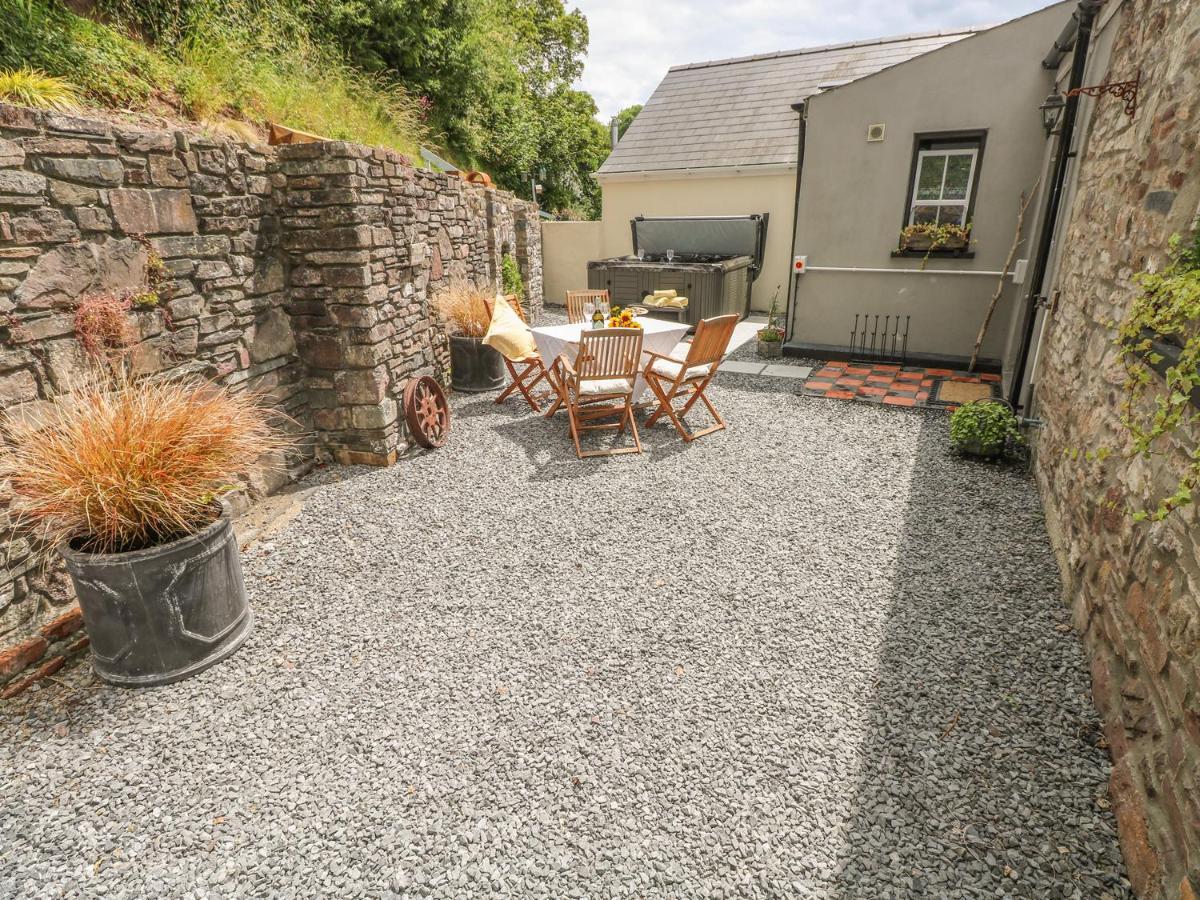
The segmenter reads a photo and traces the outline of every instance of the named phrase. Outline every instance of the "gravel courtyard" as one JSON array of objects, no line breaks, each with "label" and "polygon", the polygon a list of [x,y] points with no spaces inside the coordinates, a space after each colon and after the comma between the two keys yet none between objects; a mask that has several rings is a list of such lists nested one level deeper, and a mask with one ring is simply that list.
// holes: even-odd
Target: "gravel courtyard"
[{"label": "gravel courtyard", "polygon": [[299,516],[243,557],[257,628],[246,646],[221,666],[182,684],[139,692],[103,687],[82,664],[0,709],[0,897],[416,896],[609,897],[1129,897],[1106,795],[1108,763],[1089,696],[1086,662],[1063,605],[1034,487],[1022,468],[966,463],[948,453],[945,417],[797,396],[794,381],[723,374],[713,394],[731,429],[685,446],[665,424],[645,432],[646,455],[577,461],[565,427],[487,398],[458,398],[451,444],[384,470],[324,469]]}]

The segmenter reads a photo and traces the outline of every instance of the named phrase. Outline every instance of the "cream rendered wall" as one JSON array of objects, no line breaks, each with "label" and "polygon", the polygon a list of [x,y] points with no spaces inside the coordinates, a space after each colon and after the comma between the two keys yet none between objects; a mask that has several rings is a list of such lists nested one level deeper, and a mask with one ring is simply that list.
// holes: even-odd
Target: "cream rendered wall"
[{"label": "cream rendered wall", "polygon": [[[986,142],[979,170],[972,232],[974,259],[929,258],[928,271],[981,272],[1000,270],[1013,239],[1019,195],[1033,187],[1041,170],[1045,141],[1039,108],[1054,80],[1040,63],[1069,16],[1074,3],[1069,0],[810,99],[795,253],[807,255],[811,271],[797,279],[790,340],[807,345],[846,346],[856,313],[912,316],[909,352],[967,358],[999,277],[985,274],[871,273],[821,272],[820,267],[854,267],[892,270],[921,268],[920,258],[891,258],[904,219],[916,134],[986,129]],[[983,349],[983,356],[998,360],[1004,352],[1016,291],[1009,278]],[[885,123],[886,140],[867,143],[868,125]],[[1031,255],[1027,240],[1017,257]],[[1031,214],[1025,224],[1026,236],[1032,231]]]},{"label": "cream rendered wall", "polygon": [[769,174],[742,173],[718,177],[700,176],[669,177],[660,172],[644,177],[612,176],[601,179],[602,192],[603,256],[617,256],[632,253],[630,220],[638,215],[657,216],[742,215],[761,213],[770,214],[763,269],[753,288],[752,307],[763,312],[769,308],[776,286],[780,285],[779,304],[781,311],[785,303],[791,262],[789,249],[792,236],[795,184],[795,168],[780,167]]},{"label": "cream rendered wall", "polygon": [[601,221],[542,221],[542,247],[544,274],[544,302],[561,306],[565,304],[565,293],[570,290],[587,290],[587,261],[605,256],[603,245],[603,227]]}]

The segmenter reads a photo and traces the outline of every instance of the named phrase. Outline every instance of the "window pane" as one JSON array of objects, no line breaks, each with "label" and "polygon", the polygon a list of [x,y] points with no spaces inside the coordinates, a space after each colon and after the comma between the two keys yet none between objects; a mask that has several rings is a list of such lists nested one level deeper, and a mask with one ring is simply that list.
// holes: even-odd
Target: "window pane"
[{"label": "window pane", "polygon": [[947,168],[942,199],[953,200],[964,200],[967,196],[973,156],[966,154],[948,156]]},{"label": "window pane", "polygon": [[922,224],[937,223],[939,208],[938,206],[915,206],[913,209],[912,224]]},{"label": "window pane", "polygon": [[940,212],[937,220],[939,224],[955,224],[960,226],[965,224],[966,208],[966,204],[947,204],[939,207]]},{"label": "window pane", "polygon": [[924,156],[922,160],[921,168],[918,174],[918,181],[915,199],[920,200],[937,200],[941,198],[941,189],[946,161],[946,156]]}]

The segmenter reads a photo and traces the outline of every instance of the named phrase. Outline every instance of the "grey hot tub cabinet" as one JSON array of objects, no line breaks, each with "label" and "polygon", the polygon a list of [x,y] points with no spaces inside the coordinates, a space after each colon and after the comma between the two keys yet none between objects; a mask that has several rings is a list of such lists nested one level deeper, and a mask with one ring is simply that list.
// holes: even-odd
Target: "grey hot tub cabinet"
[{"label": "grey hot tub cabinet", "polygon": [[[588,261],[588,287],[593,290],[608,289],[613,303],[623,306],[640,303],[644,297],[656,290],[672,289],[689,298],[689,306],[681,313],[666,309],[651,310],[651,314],[672,317],[679,315],[693,327],[703,318],[732,313],[742,317],[748,314],[752,284],[761,269],[768,214],[758,214],[750,216],[634,218],[631,222],[635,255]],[[668,264],[664,253],[669,249],[676,251],[674,260]],[[640,247],[646,257],[640,261],[636,255]]]}]

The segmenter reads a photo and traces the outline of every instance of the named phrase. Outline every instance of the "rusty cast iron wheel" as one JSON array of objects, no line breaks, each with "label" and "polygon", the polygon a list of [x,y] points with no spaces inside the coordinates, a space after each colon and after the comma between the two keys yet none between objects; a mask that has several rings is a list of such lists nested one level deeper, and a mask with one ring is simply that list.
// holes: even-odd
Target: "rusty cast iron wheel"
[{"label": "rusty cast iron wheel", "polygon": [[407,425],[416,443],[425,448],[438,448],[446,442],[450,428],[450,411],[445,395],[437,382],[429,376],[409,379],[404,391],[403,402]]}]

